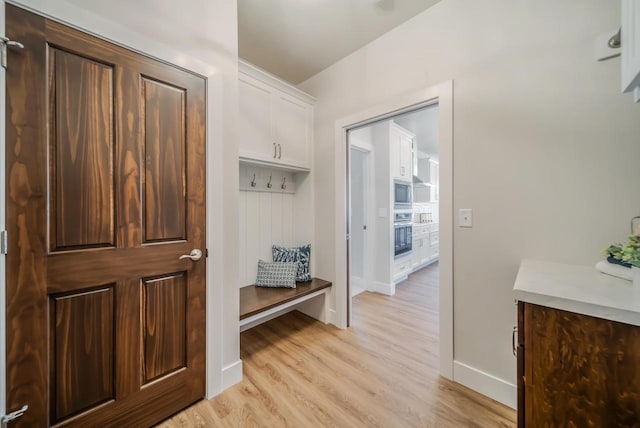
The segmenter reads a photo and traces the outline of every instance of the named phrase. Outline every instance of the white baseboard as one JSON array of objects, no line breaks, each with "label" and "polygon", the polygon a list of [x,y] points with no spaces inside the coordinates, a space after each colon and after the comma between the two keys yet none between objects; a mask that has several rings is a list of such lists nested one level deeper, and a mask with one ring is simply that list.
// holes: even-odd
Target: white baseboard
[{"label": "white baseboard", "polygon": [[395,295],[396,289],[395,283],[384,283],[376,281],[375,284],[375,292],[377,292],[386,295],[391,296]]},{"label": "white baseboard", "polygon": [[477,369],[460,362],[454,360],[453,375],[453,380],[490,398],[514,409],[516,408],[517,398],[517,386]]},{"label": "white baseboard", "polygon": [[327,321],[328,323],[340,328],[338,323],[338,319],[336,310],[334,309],[329,309],[327,315]]},{"label": "white baseboard", "polygon": [[350,278],[350,282],[351,296],[353,297],[365,291],[366,291],[366,281],[364,278],[360,277],[353,276]]},{"label": "white baseboard", "polygon": [[232,364],[227,366],[222,369],[222,389],[223,391],[232,386],[242,381],[243,375],[243,364],[240,359]]}]

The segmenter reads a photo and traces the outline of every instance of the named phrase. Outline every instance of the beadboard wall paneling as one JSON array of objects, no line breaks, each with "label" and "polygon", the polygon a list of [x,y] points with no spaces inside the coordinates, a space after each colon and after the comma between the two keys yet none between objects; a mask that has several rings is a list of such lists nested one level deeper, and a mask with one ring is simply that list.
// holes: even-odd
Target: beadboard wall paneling
[{"label": "beadboard wall paneling", "polygon": [[239,191],[239,283],[240,287],[255,283],[258,260],[272,261],[271,248],[272,244],[287,246],[302,245],[294,241],[294,196],[293,194]]}]

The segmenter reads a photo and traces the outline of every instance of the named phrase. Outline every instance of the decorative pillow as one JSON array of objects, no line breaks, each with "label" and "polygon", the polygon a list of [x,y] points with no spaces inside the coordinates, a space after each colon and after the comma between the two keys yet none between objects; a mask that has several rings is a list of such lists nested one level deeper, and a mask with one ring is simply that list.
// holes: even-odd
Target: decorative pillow
[{"label": "decorative pillow", "polygon": [[272,250],[273,262],[298,262],[297,281],[304,282],[311,281],[311,276],[309,271],[310,253],[310,244],[302,246],[289,248],[273,245]]},{"label": "decorative pillow", "polygon": [[294,262],[266,262],[262,260],[259,260],[257,273],[256,286],[263,287],[273,287],[296,288],[296,276],[298,269],[298,263]]}]

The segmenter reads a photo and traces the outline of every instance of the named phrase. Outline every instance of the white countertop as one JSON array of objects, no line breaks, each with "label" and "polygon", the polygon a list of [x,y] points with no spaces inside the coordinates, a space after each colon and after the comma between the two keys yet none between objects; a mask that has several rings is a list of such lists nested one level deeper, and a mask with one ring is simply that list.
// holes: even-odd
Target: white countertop
[{"label": "white countertop", "polygon": [[625,323],[640,326],[640,288],[634,287],[632,282],[601,273],[592,266],[579,266],[532,260],[522,260],[514,286],[514,293],[517,300],[596,317]]}]

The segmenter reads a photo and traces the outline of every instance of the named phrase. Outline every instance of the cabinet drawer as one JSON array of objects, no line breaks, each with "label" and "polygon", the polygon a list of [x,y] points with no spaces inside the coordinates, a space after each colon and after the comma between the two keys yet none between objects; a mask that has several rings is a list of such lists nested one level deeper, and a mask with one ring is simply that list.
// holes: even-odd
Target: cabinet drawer
[{"label": "cabinet drawer", "polygon": [[439,256],[439,247],[436,242],[436,244],[432,244],[430,248],[430,257],[431,259],[438,258]]},{"label": "cabinet drawer", "polygon": [[429,224],[414,224],[413,231],[415,236],[416,235],[420,235],[428,233],[430,232]]},{"label": "cabinet drawer", "polygon": [[394,274],[401,274],[405,272],[410,271],[412,268],[412,257],[410,256],[405,256],[394,261]]},{"label": "cabinet drawer", "polygon": [[437,244],[439,241],[439,232],[437,231],[430,233],[429,238],[432,245]]}]

